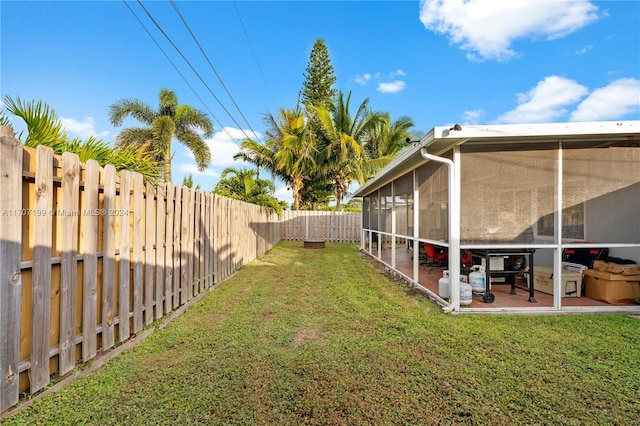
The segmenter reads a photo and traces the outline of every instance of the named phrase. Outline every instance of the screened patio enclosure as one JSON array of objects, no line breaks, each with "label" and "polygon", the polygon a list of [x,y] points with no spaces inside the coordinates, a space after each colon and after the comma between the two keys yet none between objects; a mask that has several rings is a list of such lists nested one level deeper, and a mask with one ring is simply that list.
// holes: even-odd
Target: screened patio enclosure
[{"label": "screened patio enclosure", "polygon": [[[363,199],[361,249],[425,291],[447,311],[466,312],[640,312],[634,298],[640,295],[639,276],[630,276],[622,280],[634,295],[633,299],[615,300],[594,296],[595,286],[583,278],[579,284],[574,278],[569,292],[567,277],[593,267],[589,261],[596,258],[640,264],[640,121],[568,123],[475,126],[435,127],[419,141],[412,141],[403,153],[353,194]],[[470,304],[466,294],[461,306],[460,279],[468,280],[469,272],[479,270],[472,265],[483,266],[488,283],[484,291],[475,291]],[[445,270],[449,271],[450,281],[447,298],[440,297],[438,282]],[[445,261],[436,262],[424,252],[431,247],[447,252]],[[587,253],[587,262],[573,259],[571,253]],[[548,286],[544,289],[541,283],[546,278]]]}]

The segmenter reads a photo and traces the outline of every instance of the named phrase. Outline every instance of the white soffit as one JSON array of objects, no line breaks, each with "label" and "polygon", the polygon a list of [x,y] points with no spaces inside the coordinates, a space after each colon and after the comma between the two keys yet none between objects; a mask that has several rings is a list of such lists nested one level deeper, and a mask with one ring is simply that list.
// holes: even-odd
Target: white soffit
[{"label": "white soffit", "polygon": [[353,196],[363,196],[389,182],[422,163],[427,161],[419,154],[422,147],[426,148],[432,154],[439,155],[456,145],[471,144],[533,143],[552,142],[560,140],[567,141],[618,140],[632,139],[640,141],[640,120],[631,121],[584,122],[489,125],[439,126],[434,128],[399,156],[353,193]]}]

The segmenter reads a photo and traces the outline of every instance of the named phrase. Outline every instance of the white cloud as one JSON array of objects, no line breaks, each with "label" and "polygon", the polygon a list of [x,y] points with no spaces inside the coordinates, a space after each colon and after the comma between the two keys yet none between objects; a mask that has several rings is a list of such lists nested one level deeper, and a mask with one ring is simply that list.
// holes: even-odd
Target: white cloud
[{"label": "white cloud", "polygon": [[220,173],[210,168],[204,170],[204,171],[200,172],[197,167],[196,163],[181,163],[176,166],[176,168],[179,172],[183,172],[185,176],[186,175],[191,174],[195,176],[208,176],[216,178],[220,178]]},{"label": "white cloud", "polygon": [[475,109],[477,110],[468,110],[463,113],[464,120],[464,124],[473,125],[478,124],[480,118],[484,115],[484,111],[480,109]]},{"label": "white cloud", "polygon": [[274,195],[278,200],[282,200],[287,202],[290,207],[293,203],[293,200],[292,193],[291,189],[285,186],[281,186],[275,191]]},{"label": "white cloud", "polygon": [[592,49],[592,45],[587,45],[583,47],[582,48],[577,50],[576,53],[577,54],[584,54],[588,51]]},{"label": "white cloud", "polygon": [[402,90],[406,87],[405,81],[397,79],[398,76],[403,77],[407,74],[401,69],[397,69],[396,71],[392,71],[385,75],[379,72],[372,74],[371,73],[357,74],[354,78],[355,82],[362,85],[366,85],[369,81],[374,80],[378,83],[376,90],[382,93],[396,93]]},{"label": "white cloud", "polygon": [[519,104],[515,109],[504,114],[498,118],[498,121],[504,123],[524,123],[547,122],[551,121],[567,113],[566,107],[576,103],[588,93],[587,88],[577,83],[576,81],[556,76],[550,76],[542,80],[532,89],[527,93],[521,93],[517,95]]},{"label": "white cloud", "polygon": [[65,129],[69,132],[77,134],[80,138],[88,138],[94,136],[101,138],[105,138],[109,133],[105,131],[98,133],[95,129],[95,122],[94,118],[89,116],[85,116],[83,121],[78,121],[72,118],[67,118],[61,117],[59,120]]},{"label": "white cloud", "polygon": [[594,90],[586,99],[582,101],[571,115],[571,121],[596,121],[617,119],[634,112],[640,112],[640,80],[633,78],[623,78],[610,83],[608,86]]},{"label": "white cloud", "polygon": [[359,74],[357,74],[354,78],[355,82],[362,85],[366,85],[367,83],[371,78],[372,77],[370,73],[366,73],[361,75]]},{"label": "white cloud", "polygon": [[[240,152],[239,144],[248,136],[255,140],[259,140],[263,136],[259,133],[254,134],[250,131],[229,127],[224,127],[224,129],[215,133],[211,139],[204,140],[209,146],[212,157],[212,165],[224,167],[237,166],[238,162],[233,159],[234,155]],[[194,158],[192,153],[187,150],[189,158]]]},{"label": "white cloud", "polygon": [[492,59],[502,61],[512,59],[517,53],[510,48],[516,39],[535,39],[540,38],[550,40],[563,37],[582,28],[598,19],[598,8],[588,1],[559,0],[555,1],[507,0],[422,0],[420,7],[420,19],[426,28],[433,32],[446,35],[453,44],[459,45],[462,50],[466,51],[468,59]]},{"label": "white cloud", "polygon": [[384,82],[379,84],[376,90],[377,90],[382,93],[396,93],[404,89],[406,85],[407,84],[403,81],[399,80],[396,80],[392,82]]}]

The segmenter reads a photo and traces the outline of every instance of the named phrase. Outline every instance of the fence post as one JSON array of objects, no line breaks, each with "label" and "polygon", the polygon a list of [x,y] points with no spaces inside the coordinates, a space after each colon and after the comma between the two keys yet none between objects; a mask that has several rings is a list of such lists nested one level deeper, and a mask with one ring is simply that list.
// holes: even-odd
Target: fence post
[{"label": "fence post", "polygon": [[103,222],[103,248],[102,271],[102,296],[101,300],[102,312],[101,322],[102,326],[102,350],[113,348],[115,338],[114,333],[114,310],[115,282],[116,224],[116,171],[114,165],[106,165],[104,168],[104,185],[103,212],[102,216]]},{"label": "fence post", "polygon": [[122,343],[130,337],[130,269],[131,265],[130,256],[130,239],[131,199],[130,189],[131,181],[131,176],[129,171],[122,171],[120,174],[120,210],[125,214],[119,215],[119,241],[120,247],[119,252],[118,277],[118,308],[119,330],[119,338]]},{"label": "fence post", "polygon": [[0,188],[0,213],[2,217],[3,224],[0,228],[0,343],[0,409],[0,413],[18,403],[19,391],[18,369],[21,321],[20,311],[21,303],[22,281],[20,265],[22,249],[21,239],[22,177],[22,162],[23,152],[22,145],[19,140],[14,138],[13,130],[0,125]]},{"label": "fence post", "polygon": [[57,237],[61,258],[60,326],[59,351],[59,367],[60,375],[64,375],[73,369],[75,365],[76,315],[76,309],[78,277],[77,269],[78,255],[78,227],[80,215],[79,193],[80,189],[80,164],[78,155],[66,152],[62,156],[62,197],[61,208],[71,214],[58,217],[59,231]]},{"label": "fence post", "polygon": [[54,194],[53,181],[53,149],[43,146],[38,146],[36,161],[36,192],[34,238],[34,246],[32,276],[31,343],[30,391],[32,394],[49,384],[49,343],[51,304],[51,270],[53,198]]},{"label": "fence post", "polygon": [[83,193],[84,209],[82,216],[83,221],[81,239],[83,251],[83,274],[82,278],[83,286],[82,333],[83,337],[82,344],[82,358],[84,362],[95,357],[97,353],[97,305],[98,301],[97,290],[98,267],[97,260],[98,238],[98,194],[100,167],[96,160],[88,160],[86,164],[84,189]]}]

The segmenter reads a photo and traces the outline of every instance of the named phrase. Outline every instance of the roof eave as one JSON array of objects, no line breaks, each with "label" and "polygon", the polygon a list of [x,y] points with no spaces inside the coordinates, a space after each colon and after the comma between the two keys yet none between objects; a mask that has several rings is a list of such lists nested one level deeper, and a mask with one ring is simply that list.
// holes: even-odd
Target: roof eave
[{"label": "roof eave", "polygon": [[422,156],[420,152],[421,148],[427,148],[431,154],[439,155],[455,146],[470,142],[479,143],[495,143],[519,141],[525,143],[537,143],[544,141],[564,139],[571,140],[585,140],[589,137],[602,137],[614,135],[640,134],[640,120],[630,121],[575,122],[565,123],[545,123],[494,125],[466,125],[457,130],[455,126],[438,126],[433,128],[409,149],[400,155],[354,192],[351,196],[358,197],[363,196],[404,174],[407,170],[414,168],[427,161]]}]

